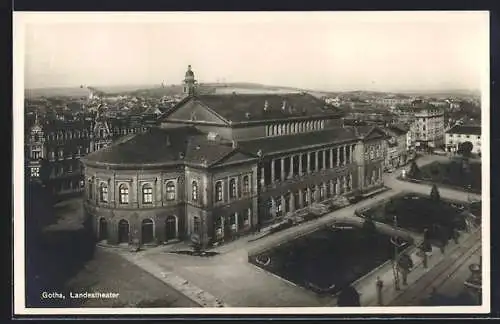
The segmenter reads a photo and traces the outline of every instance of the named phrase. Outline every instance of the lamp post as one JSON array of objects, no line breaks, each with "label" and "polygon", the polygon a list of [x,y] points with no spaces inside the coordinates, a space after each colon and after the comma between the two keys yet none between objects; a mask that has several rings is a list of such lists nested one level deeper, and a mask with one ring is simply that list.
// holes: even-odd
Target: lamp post
[{"label": "lamp post", "polygon": [[[397,236],[394,236],[392,242],[394,246],[394,251],[393,270],[394,280],[395,286],[395,290],[400,290],[399,280],[398,263],[398,247]],[[397,228],[397,216],[394,216],[393,220],[394,224],[394,228]]]}]

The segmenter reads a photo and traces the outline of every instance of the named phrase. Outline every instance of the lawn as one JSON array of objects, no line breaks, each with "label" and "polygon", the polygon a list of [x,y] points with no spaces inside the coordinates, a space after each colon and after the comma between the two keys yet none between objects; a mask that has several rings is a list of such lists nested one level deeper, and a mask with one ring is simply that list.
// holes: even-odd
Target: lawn
[{"label": "lawn", "polygon": [[324,228],[274,248],[250,259],[252,263],[283,278],[314,291],[324,293],[334,293],[355,281],[375,268],[389,260],[392,256],[394,246],[390,243],[390,237],[375,232],[374,235],[367,236],[360,228],[340,229]]},{"label": "lawn", "polygon": [[394,197],[388,201],[384,202],[369,209],[364,212],[364,216],[372,217],[373,220],[392,225],[394,224],[394,216],[397,216],[397,226],[414,232],[423,233],[424,229],[428,229],[430,238],[435,239],[439,238],[441,233],[451,237],[451,229],[454,227],[458,229],[465,229],[465,222],[461,214],[461,210],[452,206],[451,204],[443,200],[435,201],[426,196],[414,194],[407,194]]},{"label": "lawn", "polygon": [[474,162],[470,162],[468,168],[464,169],[461,160],[457,159],[453,159],[446,163],[436,162],[420,167],[420,175],[415,178],[418,180],[422,180],[445,185],[452,187],[457,187],[463,190],[470,188],[470,190],[476,193],[481,193],[481,163]]}]

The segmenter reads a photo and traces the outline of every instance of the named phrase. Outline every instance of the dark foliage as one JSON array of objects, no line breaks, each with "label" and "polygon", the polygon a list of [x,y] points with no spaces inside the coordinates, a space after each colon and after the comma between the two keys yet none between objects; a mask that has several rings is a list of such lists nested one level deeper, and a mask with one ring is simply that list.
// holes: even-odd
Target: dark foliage
[{"label": "dark foliage", "polygon": [[430,199],[434,201],[440,201],[440,194],[436,185],[437,184],[433,184],[432,188],[431,189],[430,195]]},{"label": "dark foliage", "polygon": [[370,215],[374,220],[393,225],[394,216],[397,216],[398,226],[417,232],[423,232],[427,227],[428,231],[428,239],[440,240],[443,235],[451,239],[451,230],[454,228],[461,229],[465,229],[465,221],[461,211],[453,207],[446,202],[433,200],[428,197],[422,197],[414,195],[407,195],[390,200],[382,206],[377,207],[366,211],[364,215]]},{"label": "dark foliage", "polygon": [[469,158],[471,156],[472,148],[473,150],[473,145],[470,141],[467,141],[460,143],[458,147],[457,153],[465,157],[465,158]]},{"label": "dark foliage", "polygon": [[359,294],[354,287],[350,286],[345,287],[347,288],[342,289],[338,296],[337,305],[337,306],[344,307],[353,307],[360,306],[360,296]]},{"label": "dark foliage", "polygon": [[421,173],[420,169],[416,163],[416,162],[414,159],[411,163],[409,172],[408,173],[409,178],[420,179],[421,175]]}]

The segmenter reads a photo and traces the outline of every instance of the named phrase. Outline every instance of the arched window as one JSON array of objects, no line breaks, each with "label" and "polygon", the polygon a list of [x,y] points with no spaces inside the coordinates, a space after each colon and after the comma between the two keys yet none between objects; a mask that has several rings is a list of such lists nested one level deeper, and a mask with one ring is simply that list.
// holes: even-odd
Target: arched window
[{"label": "arched window", "polygon": [[153,202],[153,189],[151,185],[149,184],[144,184],[142,188],[142,196],[143,204],[152,204]]},{"label": "arched window", "polygon": [[197,181],[192,181],[192,189],[191,187],[192,193],[192,201],[198,201],[198,185]]},{"label": "arched window", "polygon": [[108,202],[108,185],[104,182],[100,184],[100,201],[103,202]]},{"label": "arched window", "polygon": [[175,183],[172,181],[168,181],[166,184],[166,199],[170,201],[176,199],[176,192]]},{"label": "arched window", "polygon": [[234,179],[230,179],[229,185],[230,187],[230,198],[233,199],[237,197],[237,192],[236,179],[232,178]]},{"label": "arched window", "polygon": [[216,198],[216,202],[220,202],[223,201],[223,188],[222,183],[221,181],[217,181],[215,185]]},{"label": "arched window", "polygon": [[243,179],[243,194],[245,194],[245,195],[250,193],[250,183],[249,176],[244,176]]},{"label": "arched window", "polygon": [[122,204],[128,204],[129,202],[129,189],[127,185],[123,184],[119,186],[119,202]]}]

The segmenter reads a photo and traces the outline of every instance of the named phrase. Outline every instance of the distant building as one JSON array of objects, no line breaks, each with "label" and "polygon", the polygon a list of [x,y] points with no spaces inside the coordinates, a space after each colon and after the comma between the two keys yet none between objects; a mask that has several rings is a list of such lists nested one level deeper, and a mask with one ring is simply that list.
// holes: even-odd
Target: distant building
[{"label": "distant building", "polygon": [[446,133],[445,146],[446,144],[446,150],[453,153],[457,151],[460,144],[464,142],[471,142],[473,146],[472,153],[477,154],[481,154],[481,126],[469,125],[456,125],[449,129]]},{"label": "distant building", "polygon": [[82,116],[73,120],[44,119],[40,120],[37,114],[34,121],[26,119],[26,126],[25,141],[26,171],[30,181],[37,182],[44,185],[57,199],[81,193],[83,189],[83,174],[80,159],[84,155],[101,149],[111,144],[113,140],[125,135],[144,131],[154,122],[146,120],[142,117],[132,116],[125,118],[117,118],[111,119],[104,116],[102,108],[98,108],[96,114],[91,116]]},{"label": "distant building", "polygon": [[383,185],[384,142],[386,134],[377,126],[355,127],[342,127],[341,114],[325,105],[324,101],[307,94],[244,94],[202,95],[195,92],[194,85],[194,74],[189,66],[185,81],[187,97],[160,117],[161,125],[118,141],[106,149],[88,155],[82,159],[85,166],[85,210],[92,217],[97,238],[111,244],[133,243],[156,244],[178,239],[195,239],[205,246],[234,238],[296,213],[306,212],[311,205],[352,195],[363,195],[380,189]]},{"label": "distant building", "polygon": [[370,101],[375,104],[388,107],[394,107],[402,105],[409,105],[412,101],[413,99],[407,96],[401,95],[392,95],[394,96],[389,96],[380,98],[376,98],[371,100]]},{"label": "distant building", "polygon": [[444,110],[421,100],[414,100],[410,106],[400,107],[394,111],[398,116],[399,122],[412,123],[412,128],[415,140],[415,146],[417,151],[427,151],[436,149],[444,144]]}]

